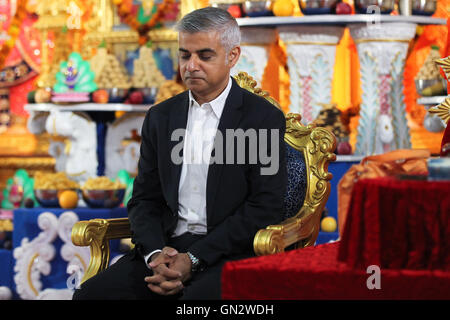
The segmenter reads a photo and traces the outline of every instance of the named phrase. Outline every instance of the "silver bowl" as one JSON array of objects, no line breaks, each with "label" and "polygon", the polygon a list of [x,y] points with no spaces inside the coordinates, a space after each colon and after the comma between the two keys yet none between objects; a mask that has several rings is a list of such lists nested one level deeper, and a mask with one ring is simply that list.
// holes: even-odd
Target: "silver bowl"
[{"label": "silver bowl", "polygon": [[78,192],[78,190],[76,189],[34,189],[34,194],[37,201],[42,207],[58,208],[60,207],[58,195],[61,192],[68,190],[72,190]]},{"label": "silver bowl", "polygon": [[242,6],[244,14],[249,17],[250,17],[273,16],[272,7],[273,1],[245,1]]},{"label": "silver bowl", "polygon": [[398,2],[398,0],[355,0],[354,3],[355,10],[357,13],[364,14],[374,14],[373,10],[368,11],[369,7],[372,6],[376,6],[380,8],[380,13],[383,14],[388,14],[392,12],[394,10],[396,2]]},{"label": "silver bowl", "polygon": [[424,15],[429,16],[433,14],[436,10],[437,4],[437,0],[412,0],[412,4],[411,6],[413,15]]},{"label": "silver bowl", "polygon": [[119,88],[107,88],[109,89],[105,89],[108,93],[108,102],[111,103],[121,103],[125,101],[127,97],[129,89]]},{"label": "silver bowl", "polygon": [[83,199],[88,206],[92,208],[114,208],[120,205],[124,198],[125,193],[125,189],[96,190],[90,190],[82,189],[81,191]]},{"label": "silver bowl", "polygon": [[56,208],[60,207],[58,197],[58,192],[62,191],[61,190],[51,189],[46,190],[44,189],[35,189],[34,192],[35,197],[38,203],[43,207],[51,207]]},{"label": "silver bowl", "polygon": [[[422,96],[445,95],[446,93],[447,85],[447,81],[444,79],[433,79],[429,80],[415,80],[415,84],[417,93]],[[441,92],[437,92],[434,94],[429,94],[422,92],[427,88],[428,88],[432,86],[439,85],[437,84],[442,84],[442,90]]]},{"label": "silver bowl", "polygon": [[308,15],[323,14],[327,14],[334,13],[337,3],[341,2],[341,0],[299,0],[299,5],[301,10],[303,14]]},{"label": "silver bowl", "polygon": [[141,92],[143,97],[143,104],[152,104],[155,102],[158,91],[158,88],[156,87],[149,87],[145,88],[142,88],[136,89]]}]

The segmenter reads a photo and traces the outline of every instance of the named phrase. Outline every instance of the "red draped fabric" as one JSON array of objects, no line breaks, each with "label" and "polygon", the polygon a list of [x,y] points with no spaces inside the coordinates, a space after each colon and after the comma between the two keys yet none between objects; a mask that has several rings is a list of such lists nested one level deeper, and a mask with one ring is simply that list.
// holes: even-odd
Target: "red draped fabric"
[{"label": "red draped fabric", "polygon": [[[360,179],[355,185],[344,231],[341,241],[290,251],[283,253],[226,263],[222,273],[222,298],[227,299],[433,299],[450,299],[450,181],[424,181],[402,180],[390,178]],[[366,270],[371,264],[380,268],[380,289],[370,289],[367,284],[372,274]]]},{"label": "red draped fabric", "polygon": [[383,268],[428,269],[437,269],[450,270],[450,181],[422,181],[400,180],[392,178],[379,178],[375,179],[362,179],[355,184],[350,205],[339,254],[339,260],[347,262],[350,266],[359,267],[375,264]]}]

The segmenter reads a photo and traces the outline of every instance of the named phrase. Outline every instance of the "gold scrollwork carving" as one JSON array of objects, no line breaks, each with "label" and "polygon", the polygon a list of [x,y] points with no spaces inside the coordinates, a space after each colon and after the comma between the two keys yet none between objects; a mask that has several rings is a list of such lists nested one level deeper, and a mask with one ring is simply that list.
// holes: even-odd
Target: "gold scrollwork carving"
[{"label": "gold scrollwork carving", "polygon": [[254,247],[255,252],[257,255],[272,254],[279,252],[283,250],[283,238],[282,240],[283,231],[282,227],[271,227],[273,228],[268,227],[267,229],[260,230],[256,235],[254,239],[254,244],[256,244]]},{"label": "gold scrollwork carving", "polygon": [[90,246],[91,259],[88,267],[84,274],[82,281],[83,282],[96,274],[99,270],[103,270],[107,265],[109,261],[109,245],[107,241],[105,241],[105,235],[108,225],[108,221],[104,219],[95,219],[88,221],[81,221],[76,223],[73,228],[71,238],[74,245],[81,246]]},{"label": "gold scrollwork carving", "polygon": [[94,219],[87,221],[78,221],[73,227],[71,237],[73,244],[77,246],[90,246],[91,259],[88,267],[84,274],[82,281],[83,282],[105,269],[108,265],[110,256],[109,243],[110,239],[130,238],[131,234],[129,222],[127,218],[118,218],[116,219]]}]

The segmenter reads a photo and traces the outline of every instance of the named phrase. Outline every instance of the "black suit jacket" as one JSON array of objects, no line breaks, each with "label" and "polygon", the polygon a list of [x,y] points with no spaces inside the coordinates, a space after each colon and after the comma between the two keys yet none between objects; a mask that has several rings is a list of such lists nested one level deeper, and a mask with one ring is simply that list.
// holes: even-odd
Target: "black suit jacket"
[{"label": "black suit jacket", "polygon": [[[206,201],[207,213],[207,235],[193,244],[188,250],[210,266],[222,259],[230,259],[253,254],[253,238],[258,230],[281,221],[284,197],[287,180],[284,139],[286,121],[282,112],[266,100],[240,87],[233,78],[232,87],[226,101],[218,127],[219,131],[226,137],[226,129],[279,129],[278,142],[275,146],[279,155],[279,169],[274,175],[262,175],[260,170],[264,165],[260,163],[229,164],[211,163],[208,168]],[[171,153],[174,147],[182,141],[171,141],[172,132],[176,129],[186,128],[190,94],[186,91],[150,108],[146,115],[142,129],[142,138],[138,168],[138,174],[134,182],[133,195],[128,204],[128,211],[132,234],[132,240],[141,254],[146,255],[154,250],[163,248],[176,227],[178,219],[178,191],[182,164],[174,164],[171,160]],[[224,155],[230,151],[225,140],[222,149]],[[271,149],[269,132],[268,144]],[[250,150],[247,142],[246,153]]]}]

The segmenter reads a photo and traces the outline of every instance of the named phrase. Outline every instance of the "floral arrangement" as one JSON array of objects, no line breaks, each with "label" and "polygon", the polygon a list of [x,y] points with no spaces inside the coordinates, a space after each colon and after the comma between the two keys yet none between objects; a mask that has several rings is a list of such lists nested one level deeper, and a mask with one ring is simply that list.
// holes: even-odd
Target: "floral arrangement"
[{"label": "floral arrangement", "polygon": [[148,32],[160,22],[162,21],[166,14],[166,11],[172,7],[174,0],[163,0],[163,2],[157,6],[156,12],[154,12],[149,20],[145,23],[141,23],[137,17],[132,13],[132,0],[112,0],[118,9],[118,13],[122,20],[139,33],[139,41],[140,45],[144,45],[148,40]]}]

